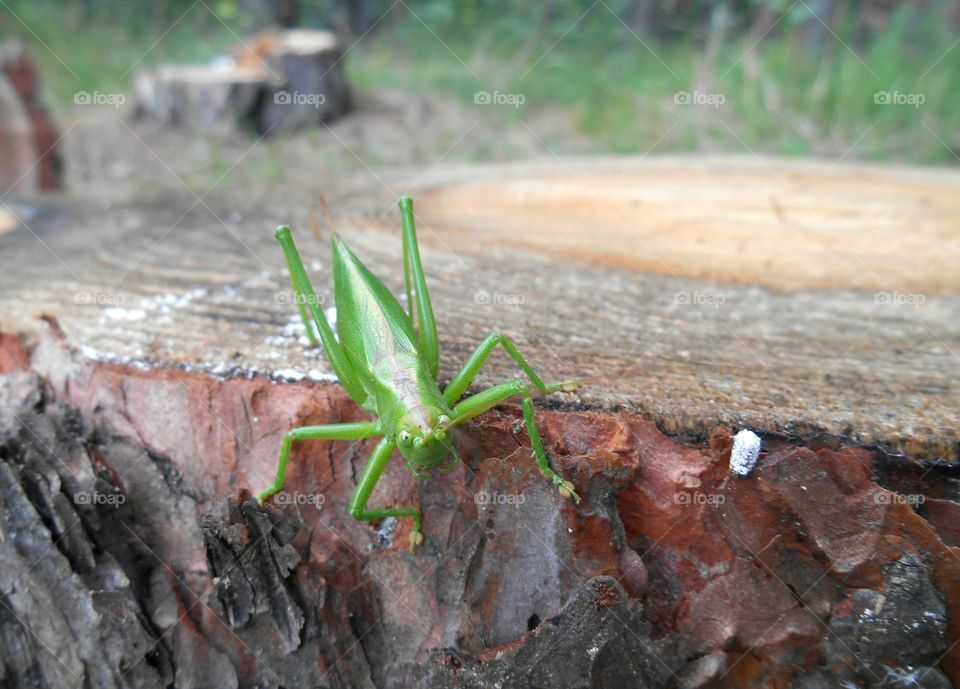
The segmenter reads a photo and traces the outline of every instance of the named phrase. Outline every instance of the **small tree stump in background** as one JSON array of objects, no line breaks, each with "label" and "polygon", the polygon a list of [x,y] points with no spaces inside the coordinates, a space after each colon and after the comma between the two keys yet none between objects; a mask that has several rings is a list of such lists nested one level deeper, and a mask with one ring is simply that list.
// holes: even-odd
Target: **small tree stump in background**
[{"label": "small tree stump in background", "polygon": [[230,129],[239,126],[252,126],[260,133],[297,129],[337,118],[349,110],[350,98],[338,42],[331,32],[298,29],[265,32],[243,46],[235,56],[207,65],[161,65],[140,70],[133,81],[137,115],[152,117],[173,126],[204,130]]},{"label": "small tree stump in background", "polygon": [[350,108],[350,94],[343,68],[343,54],[333,33],[298,29],[277,34],[274,47],[264,57],[270,71],[284,76],[285,82],[273,88],[267,88],[257,119],[258,128],[261,133],[277,129],[282,130],[295,129],[333,120],[347,113]]},{"label": "small tree stump in background", "polygon": [[261,74],[229,67],[190,65],[162,65],[137,73],[134,83],[137,114],[151,116],[172,126],[201,129],[232,129],[240,122],[248,121],[255,116],[258,103],[265,86],[265,80]]}]

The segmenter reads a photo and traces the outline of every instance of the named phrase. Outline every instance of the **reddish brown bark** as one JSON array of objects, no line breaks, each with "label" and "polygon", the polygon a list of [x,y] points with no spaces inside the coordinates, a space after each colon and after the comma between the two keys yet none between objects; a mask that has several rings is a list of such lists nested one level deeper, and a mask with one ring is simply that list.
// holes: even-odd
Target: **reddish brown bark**
[{"label": "reddish brown bark", "polygon": [[[313,682],[339,686],[554,686],[590,682],[592,686],[662,686],[794,686],[802,677],[880,687],[888,674],[920,668],[929,683],[960,679],[960,558],[906,497],[886,489],[907,475],[913,496],[938,487],[937,510],[955,509],[957,495],[943,495],[942,469],[931,467],[919,483],[910,464],[834,439],[765,438],[765,452],[752,476],[738,479],[727,472],[731,430],[720,427],[706,441],[666,436],[653,423],[633,413],[538,408],[545,444],[584,497],[579,507],[563,499],[535,471],[516,407],[504,406],[468,425],[459,439],[466,465],[447,477],[419,482],[398,461],[389,468],[373,496],[377,505],[418,502],[425,508],[425,543],[414,556],[406,552],[408,524],[374,525],[353,521],[345,510],[370,444],[307,442],[296,448],[286,487],[291,496],[322,496],[322,503],[257,506],[245,490],[265,485],[273,472],[279,439],[293,425],[361,419],[364,415],[335,384],[273,383],[260,377],[222,379],[179,371],[78,362],[52,341],[33,352],[33,366],[47,379],[44,404],[28,403],[20,418],[27,429],[79,419],[84,450],[65,450],[59,489],[47,479],[42,490],[26,490],[28,472],[9,448],[37,447],[31,432],[8,430],[4,460],[19,479],[3,489],[10,500],[24,489],[38,515],[48,498],[93,486],[127,496],[121,506],[63,504],[83,518],[82,534],[115,557],[130,580],[130,603],[140,606],[143,634],[154,639],[156,677],[165,667],[198,684],[215,672],[237,686]],[[7,405],[25,360],[16,338],[0,338]],[[135,553],[125,556],[116,546],[118,537]],[[51,556],[73,557],[62,547]]]}]

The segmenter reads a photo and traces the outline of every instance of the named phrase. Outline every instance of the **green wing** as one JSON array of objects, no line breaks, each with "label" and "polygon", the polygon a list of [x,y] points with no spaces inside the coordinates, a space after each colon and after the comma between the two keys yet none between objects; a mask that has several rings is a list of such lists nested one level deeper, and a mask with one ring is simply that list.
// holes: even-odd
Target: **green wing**
[{"label": "green wing", "polygon": [[418,340],[411,321],[395,295],[374,275],[360,261],[337,235],[333,235],[332,247],[334,287],[337,311],[337,328],[339,340],[351,362],[368,376],[372,374],[375,366],[389,357],[408,360],[411,354],[419,359]]}]

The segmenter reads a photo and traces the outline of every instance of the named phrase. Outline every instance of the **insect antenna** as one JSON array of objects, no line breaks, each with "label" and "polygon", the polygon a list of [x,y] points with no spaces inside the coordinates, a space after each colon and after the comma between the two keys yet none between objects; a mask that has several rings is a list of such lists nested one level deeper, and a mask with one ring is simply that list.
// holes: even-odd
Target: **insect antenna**
[{"label": "insect antenna", "polygon": [[325,221],[332,231],[336,232],[337,228],[336,223],[330,210],[329,205],[323,193],[321,191],[318,195]]},{"label": "insect antenna", "polygon": [[[337,233],[338,229],[328,203],[323,193],[319,191],[318,197],[324,222],[331,232]],[[311,211],[307,219],[307,224],[310,231],[319,241],[324,241],[321,225],[316,212]]]}]

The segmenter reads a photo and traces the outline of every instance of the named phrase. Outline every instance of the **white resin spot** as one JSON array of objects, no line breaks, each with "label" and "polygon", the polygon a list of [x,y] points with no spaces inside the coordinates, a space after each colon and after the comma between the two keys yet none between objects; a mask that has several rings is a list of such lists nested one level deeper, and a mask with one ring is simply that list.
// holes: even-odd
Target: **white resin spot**
[{"label": "white resin spot", "polygon": [[734,436],[730,459],[730,469],[732,473],[744,477],[749,475],[755,467],[758,460],[761,447],[761,439],[757,434],[747,429],[743,429]]}]

